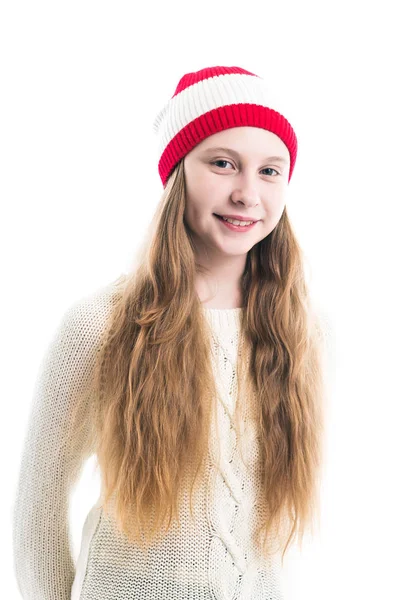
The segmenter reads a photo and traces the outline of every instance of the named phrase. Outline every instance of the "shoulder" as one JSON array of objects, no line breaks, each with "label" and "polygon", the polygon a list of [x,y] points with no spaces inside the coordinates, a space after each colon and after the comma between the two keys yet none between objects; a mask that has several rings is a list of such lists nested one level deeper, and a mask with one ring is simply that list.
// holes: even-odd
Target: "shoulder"
[{"label": "shoulder", "polygon": [[322,339],[324,347],[326,348],[328,352],[332,351],[334,345],[335,335],[335,331],[333,322],[332,317],[323,307],[319,306],[317,310],[318,331],[321,339]]},{"label": "shoulder", "polygon": [[119,295],[120,287],[123,275],[116,280],[99,287],[89,293],[82,296],[69,305],[60,318],[58,326],[53,338],[53,342],[60,344],[66,348],[90,348],[97,345],[100,340]]},{"label": "shoulder", "polygon": [[309,317],[312,323],[313,330],[317,335],[324,347],[331,347],[334,339],[334,326],[332,316],[329,312],[324,304],[320,299],[320,298],[311,293],[309,297]]}]

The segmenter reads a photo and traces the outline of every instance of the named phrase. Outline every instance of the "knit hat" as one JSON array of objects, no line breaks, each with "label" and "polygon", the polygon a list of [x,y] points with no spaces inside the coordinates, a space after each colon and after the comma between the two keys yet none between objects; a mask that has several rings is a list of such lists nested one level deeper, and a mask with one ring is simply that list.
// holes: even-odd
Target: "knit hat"
[{"label": "knit hat", "polygon": [[176,164],[203,139],[220,131],[234,127],[247,126],[263,128],[276,134],[287,146],[290,158],[289,182],[291,177],[297,156],[297,139],[292,126],[279,110],[281,103],[274,99],[270,89],[262,78],[240,67],[215,66],[202,69],[198,71],[185,74],[180,80],[174,94],[158,114],[154,121],[153,128],[159,139],[159,157],[158,170],[164,187]]}]

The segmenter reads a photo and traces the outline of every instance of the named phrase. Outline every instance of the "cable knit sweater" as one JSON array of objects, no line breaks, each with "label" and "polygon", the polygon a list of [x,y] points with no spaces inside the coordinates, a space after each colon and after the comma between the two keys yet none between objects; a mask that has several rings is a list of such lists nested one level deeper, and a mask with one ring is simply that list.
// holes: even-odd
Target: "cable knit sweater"
[{"label": "cable knit sweater", "polygon": [[153,545],[147,556],[119,534],[110,518],[103,513],[99,499],[89,512],[84,524],[78,561],[74,565],[68,519],[69,497],[85,462],[94,452],[85,435],[79,441],[79,450],[71,458],[60,441],[70,425],[69,416],[78,397],[89,389],[95,356],[106,319],[112,307],[112,283],[73,303],[65,313],[43,358],[37,378],[29,423],[25,439],[13,515],[14,567],[20,593],[25,600],[184,600],[282,600],[280,561],[277,555],[267,563],[258,553],[252,539],[257,511],[256,497],[258,481],[256,469],[257,447],[255,441],[246,443],[246,467],[237,449],[237,437],[231,421],[237,389],[236,363],[237,359],[241,308],[229,309],[203,308],[213,333],[212,357],[219,393],[213,427],[219,427],[221,443],[219,463],[215,462],[214,434],[211,439],[207,474],[195,507],[195,521],[190,518],[188,503],[181,507],[182,531],[173,525],[166,536]]}]

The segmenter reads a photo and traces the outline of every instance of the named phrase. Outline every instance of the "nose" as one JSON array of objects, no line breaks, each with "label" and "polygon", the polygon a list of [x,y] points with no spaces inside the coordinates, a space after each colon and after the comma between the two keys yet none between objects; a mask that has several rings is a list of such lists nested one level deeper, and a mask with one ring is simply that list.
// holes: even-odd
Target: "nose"
[{"label": "nose", "polygon": [[234,190],[231,195],[232,202],[241,202],[246,205],[251,206],[255,205],[259,203],[259,193],[256,186],[254,180],[251,175],[247,175],[243,173],[235,180],[236,186]]}]

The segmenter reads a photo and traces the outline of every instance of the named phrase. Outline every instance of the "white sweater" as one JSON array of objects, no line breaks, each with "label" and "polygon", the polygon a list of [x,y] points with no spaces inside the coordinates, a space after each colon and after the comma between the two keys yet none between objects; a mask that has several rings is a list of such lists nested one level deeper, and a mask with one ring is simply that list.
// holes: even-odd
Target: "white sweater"
[{"label": "white sweater", "polygon": [[238,453],[235,431],[230,424],[237,390],[236,363],[238,352],[239,318],[241,309],[203,309],[213,331],[213,366],[219,389],[218,417],[214,424],[221,432],[221,460],[219,468],[214,460],[213,441],[210,445],[208,472],[195,508],[195,522],[190,519],[188,504],[182,506],[182,531],[173,525],[165,537],[152,547],[147,557],[137,548],[119,535],[100,507],[100,498],[88,513],[83,529],[78,562],[74,564],[68,518],[70,494],[80,475],[85,462],[94,452],[87,442],[88,436],[82,436],[79,452],[68,460],[60,440],[69,426],[69,415],[77,398],[90,384],[95,355],[105,321],[111,309],[111,293],[114,284],[108,284],[76,302],[66,311],[42,361],[37,378],[29,423],[25,439],[13,515],[14,568],[20,592],[24,600],[142,600],[277,600],[283,598],[280,560],[277,554],[267,563],[258,553],[252,539],[257,508],[256,495],[258,480],[256,470],[257,446],[255,442],[247,444],[247,468]]}]

